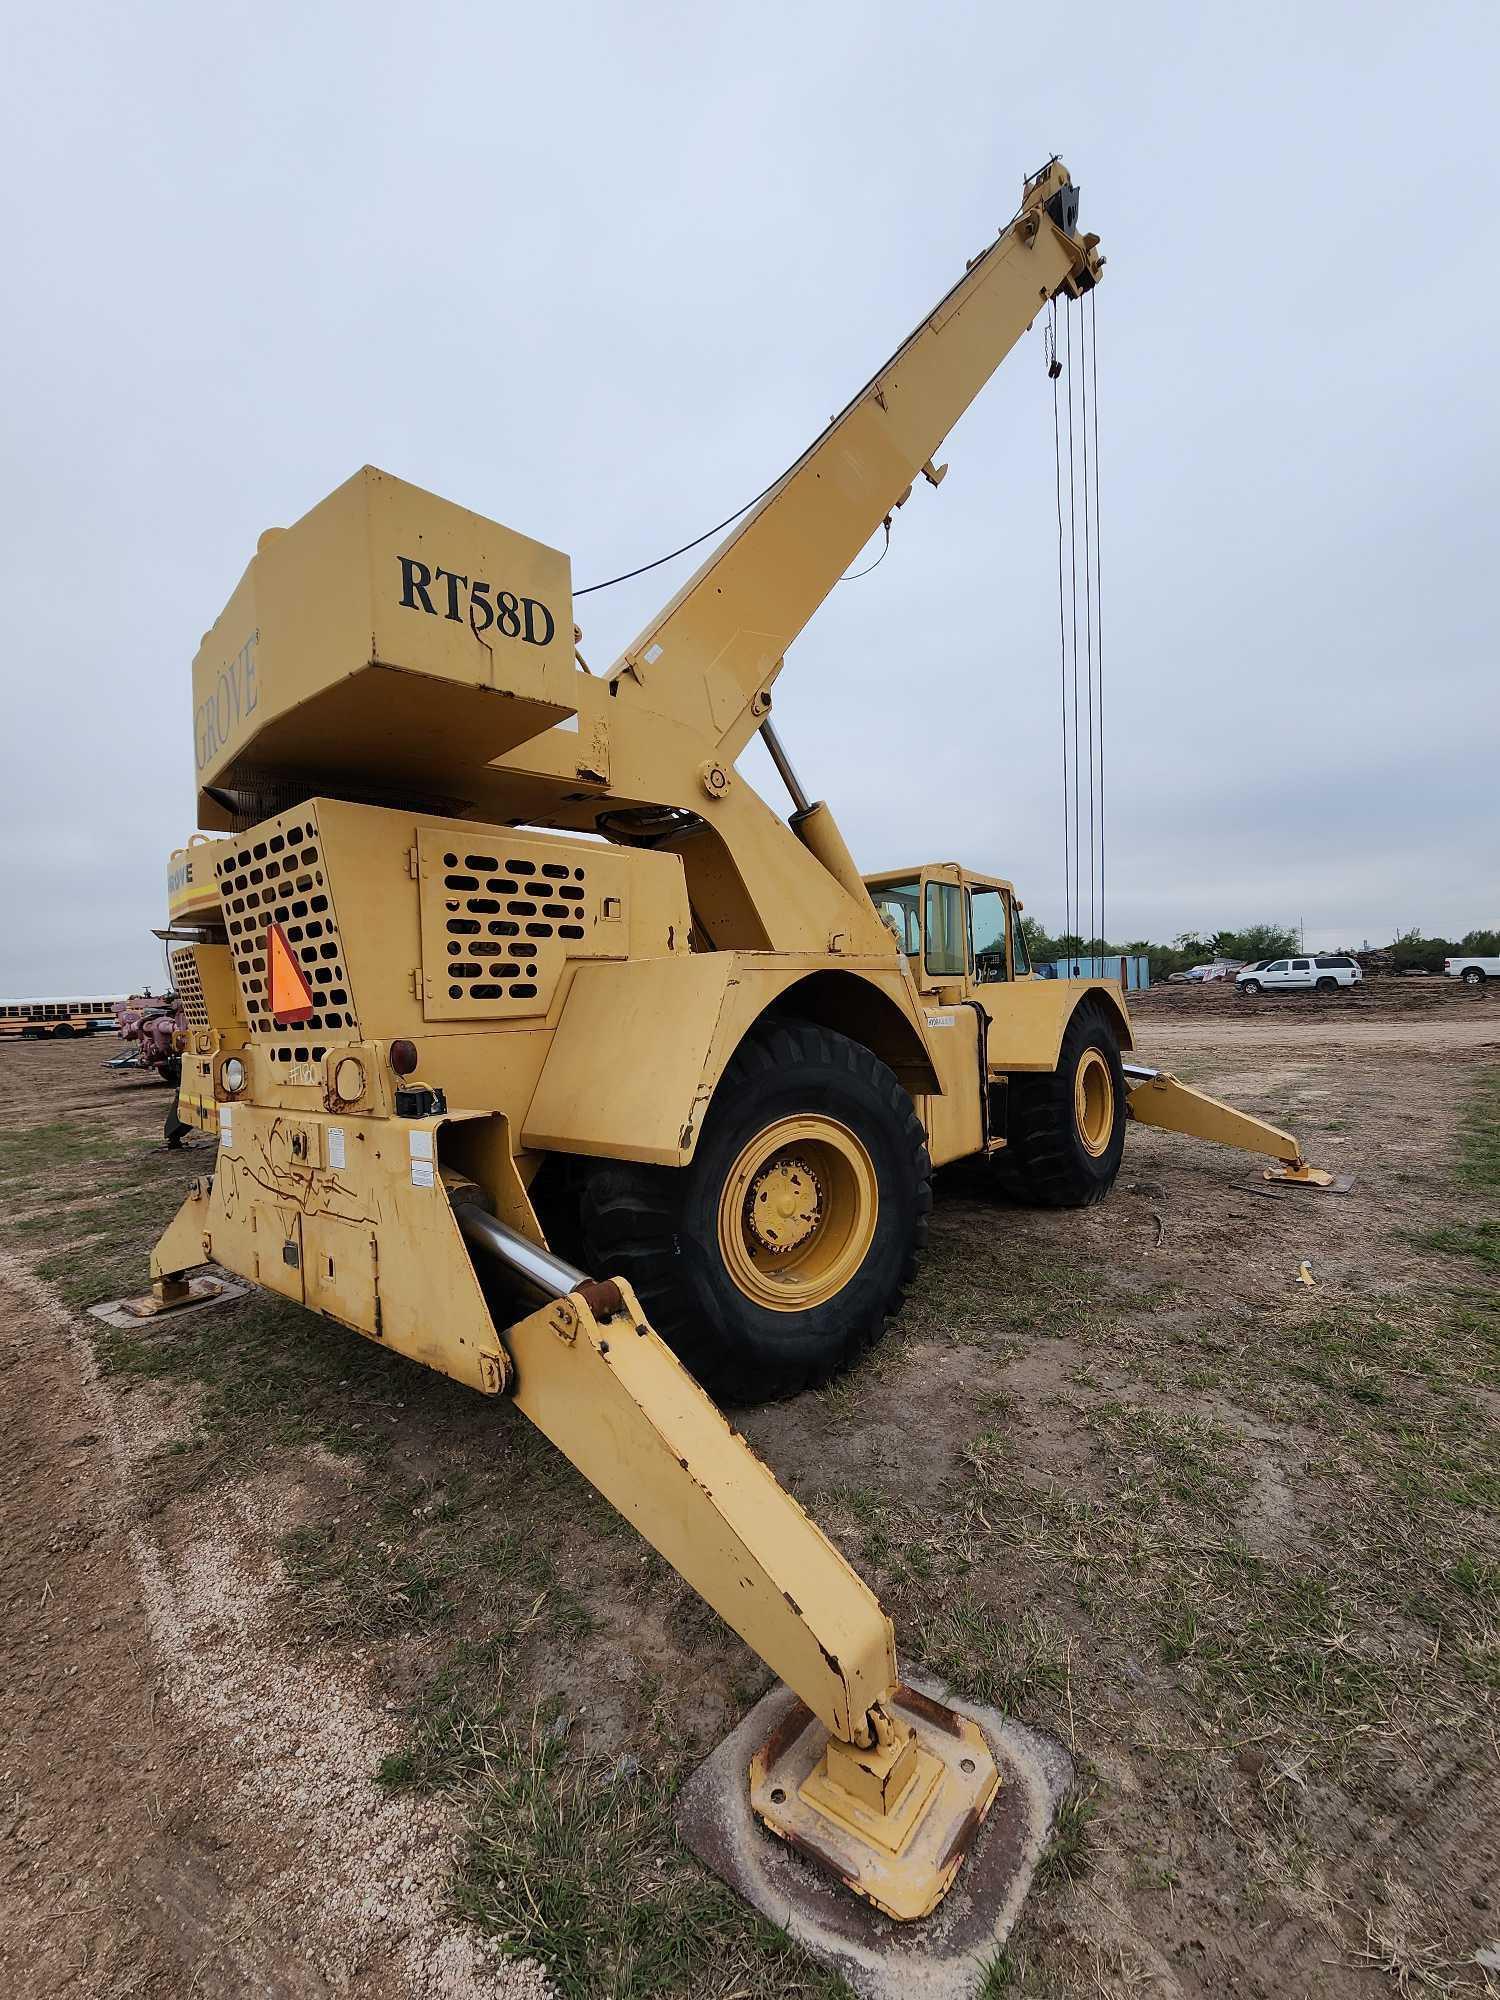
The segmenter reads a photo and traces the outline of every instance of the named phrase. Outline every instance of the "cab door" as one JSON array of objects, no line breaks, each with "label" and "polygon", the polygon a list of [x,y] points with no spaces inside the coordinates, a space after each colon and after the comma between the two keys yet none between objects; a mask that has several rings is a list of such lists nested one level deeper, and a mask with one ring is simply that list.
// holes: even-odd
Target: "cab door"
[{"label": "cab door", "polygon": [[930,1047],[942,1085],[942,1095],[929,1096],[921,1107],[934,1166],[983,1151],[986,1140],[985,1018],[970,996],[973,968],[967,891],[955,867],[924,870],[921,877],[922,945],[918,980]]},{"label": "cab door", "polygon": [[1294,987],[1313,987],[1315,975],[1312,960],[1308,958],[1295,958],[1290,961],[1289,973],[1285,983]]}]

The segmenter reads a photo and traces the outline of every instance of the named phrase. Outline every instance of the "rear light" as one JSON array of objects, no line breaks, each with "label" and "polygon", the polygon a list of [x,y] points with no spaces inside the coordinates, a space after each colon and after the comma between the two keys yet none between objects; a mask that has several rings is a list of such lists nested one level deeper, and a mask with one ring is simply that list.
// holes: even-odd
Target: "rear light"
[{"label": "rear light", "polygon": [[404,1077],[411,1075],[417,1067],[418,1052],[415,1044],[409,1040],[399,1039],[391,1043],[388,1051],[390,1066],[396,1075]]},{"label": "rear light", "polygon": [[246,1073],[242,1060],[232,1056],[225,1059],[221,1067],[220,1076],[222,1087],[230,1095],[237,1094],[245,1085]]}]

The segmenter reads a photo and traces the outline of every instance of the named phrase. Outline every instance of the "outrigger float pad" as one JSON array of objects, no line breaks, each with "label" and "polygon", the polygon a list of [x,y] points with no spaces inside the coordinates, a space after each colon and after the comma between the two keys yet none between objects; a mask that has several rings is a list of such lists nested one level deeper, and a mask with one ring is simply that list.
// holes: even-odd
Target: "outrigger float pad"
[{"label": "outrigger float pad", "polygon": [[939,1703],[976,1731],[998,1770],[999,1790],[971,1837],[952,1888],[930,1916],[897,1923],[838,1879],[830,1855],[808,1858],[800,1840],[778,1837],[759,1823],[753,1792],[767,1783],[767,1753],[793,1773],[811,1738],[823,1735],[791,1690],[777,1684],[686,1782],[678,1802],[678,1831],[685,1844],[753,1907],[840,1973],[862,2000],[972,2000],[981,1988],[985,1970],[1017,1920],[1058,1806],[1073,1777],[1073,1763],[1060,1743],[980,1705],[960,1701],[935,1680],[908,1672],[902,1685],[924,1703]]},{"label": "outrigger float pad", "polygon": [[1289,1167],[1264,1169],[1260,1176],[1261,1181],[1295,1187],[1301,1187],[1320,1192],[1348,1194],[1354,1185],[1352,1176],[1334,1174],[1325,1170],[1311,1168],[1297,1169]]},{"label": "outrigger float pad", "polygon": [[88,1308],[89,1314],[109,1325],[122,1329],[137,1328],[156,1319],[171,1318],[210,1307],[228,1305],[249,1294],[252,1286],[211,1265],[187,1280],[186,1297],[168,1302],[159,1301],[152,1293],[105,1302]]}]

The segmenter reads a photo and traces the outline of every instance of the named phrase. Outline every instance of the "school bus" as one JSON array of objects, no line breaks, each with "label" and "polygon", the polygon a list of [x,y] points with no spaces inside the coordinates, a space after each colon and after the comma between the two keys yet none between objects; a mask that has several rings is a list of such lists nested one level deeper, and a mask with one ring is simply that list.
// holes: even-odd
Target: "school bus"
[{"label": "school bus", "polygon": [[67,998],[0,1002],[0,1039],[23,1039],[64,1038],[80,1035],[90,1035],[102,1029],[114,1031],[117,1026],[116,1006],[121,1003],[115,998]]}]

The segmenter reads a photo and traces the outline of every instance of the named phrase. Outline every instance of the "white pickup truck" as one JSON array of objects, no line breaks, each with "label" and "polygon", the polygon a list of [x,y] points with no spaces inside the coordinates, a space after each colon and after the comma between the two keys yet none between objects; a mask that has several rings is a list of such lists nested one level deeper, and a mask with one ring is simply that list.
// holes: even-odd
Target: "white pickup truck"
[{"label": "white pickup truck", "polygon": [[1472,956],[1445,957],[1444,970],[1448,976],[1455,977],[1472,986],[1481,986],[1489,979],[1500,980],[1500,957]]}]

